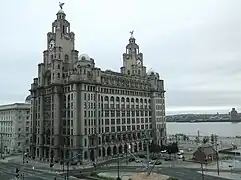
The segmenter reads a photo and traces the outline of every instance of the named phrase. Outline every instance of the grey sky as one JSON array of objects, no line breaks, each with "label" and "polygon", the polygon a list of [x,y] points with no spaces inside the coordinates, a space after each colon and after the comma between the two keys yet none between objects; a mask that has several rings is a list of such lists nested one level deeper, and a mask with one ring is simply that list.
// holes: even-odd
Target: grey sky
[{"label": "grey sky", "polygon": [[[104,69],[112,69],[118,71],[122,63],[122,54],[128,41],[130,30],[135,30],[134,35],[144,55],[144,63],[147,67],[159,72],[162,78],[164,78],[167,92],[167,109],[172,111],[176,108],[211,107],[241,108],[241,0],[168,0],[123,0],[119,1],[107,0],[90,0],[86,1],[78,0],[67,0],[64,9],[71,24],[71,29],[76,35],[76,49],[82,53],[86,53],[95,59],[96,65]],[[42,61],[42,53],[46,48],[46,35],[51,29],[51,24],[55,19],[58,8],[58,0],[43,0],[39,1],[27,0],[21,1],[9,0],[2,3],[0,12],[1,22],[0,35],[1,39],[0,50],[1,57],[0,64],[1,87],[0,92],[0,104],[19,101],[23,101],[28,92],[32,78],[37,75],[37,64]]]}]

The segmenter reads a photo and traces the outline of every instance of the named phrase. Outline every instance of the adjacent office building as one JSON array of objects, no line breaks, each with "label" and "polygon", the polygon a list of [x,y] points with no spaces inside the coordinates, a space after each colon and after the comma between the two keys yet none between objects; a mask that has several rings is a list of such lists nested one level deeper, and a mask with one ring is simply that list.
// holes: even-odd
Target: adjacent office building
[{"label": "adjacent office building", "polygon": [[0,151],[5,154],[11,154],[24,151],[27,152],[29,151],[29,141],[28,136],[30,135],[31,131],[30,110],[30,97],[29,95],[26,99],[25,103],[18,103],[3,105],[0,106],[0,142],[1,146]]},{"label": "adjacent office building", "polygon": [[75,48],[75,35],[71,30],[70,24],[66,19],[66,15],[62,9],[57,12],[57,19],[52,23],[51,32],[47,33],[47,48],[43,53],[43,59],[42,63],[38,64],[38,77],[34,79],[30,89],[31,95],[31,117],[33,128],[31,140],[30,151],[32,156],[38,159],[60,161],[64,158],[76,156],[80,161],[84,161],[102,159],[112,155],[125,152],[129,146],[133,152],[142,151],[146,150],[147,141],[145,137],[149,136],[156,144],[166,144],[165,98],[164,81],[160,79],[159,74],[153,71],[147,72],[144,63],[143,55],[140,50],[132,33],[123,56],[123,65],[120,69],[120,73],[109,70],[104,71],[95,66],[95,61],[86,54],[79,55],[79,52]]}]

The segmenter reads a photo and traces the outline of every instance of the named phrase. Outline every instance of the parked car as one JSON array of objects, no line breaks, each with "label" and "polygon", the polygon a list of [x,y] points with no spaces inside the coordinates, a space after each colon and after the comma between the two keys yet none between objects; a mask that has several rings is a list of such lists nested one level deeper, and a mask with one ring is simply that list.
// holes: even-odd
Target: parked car
[{"label": "parked car", "polygon": [[150,163],[148,164],[154,164],[156,162],[152,160],[148,162]]},{"label": "parked car", "polygon": [[131,162],[135,161],[135,158],[131,157],[133,158],[129,158],[129,162]]},{"label": "parked car", "polygon": [[168,150],[165,150],[161,151],[161,153],[166,153],[167,151]]},{"label": "parked car", "polygon": [[146,155],[141,154],[137,156],[139,156],[139,158],[146,158]]},{"label": "parked car", "polygon": [[193,150],[192,148],[188,148],[188,150],[189,152]]},{"label": "parked car", "polygon": [[184,156],[181,154],[179,156],[178,154],[178,159],[183,159]]},{"label": "parked car", "polygon": [[152,160],[156,160],[158,158],[156,156],[152,156],[151,158]]},{"label": "parked car", "polygon": [[161,160],[157,160],[155,164],[157,165],[161,165],[162,164]]}]

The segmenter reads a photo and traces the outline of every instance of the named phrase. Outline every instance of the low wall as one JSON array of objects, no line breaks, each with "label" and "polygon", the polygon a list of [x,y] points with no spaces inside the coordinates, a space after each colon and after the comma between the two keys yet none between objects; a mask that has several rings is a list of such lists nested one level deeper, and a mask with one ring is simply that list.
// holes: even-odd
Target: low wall
[{"label": "low wall", "polygon": [[240,156],[241,153],[239,152],[231,152],[235,149],[233,148],[226,148],[228,149],[220,150],[219,153],[231,155],[236,155]]}]

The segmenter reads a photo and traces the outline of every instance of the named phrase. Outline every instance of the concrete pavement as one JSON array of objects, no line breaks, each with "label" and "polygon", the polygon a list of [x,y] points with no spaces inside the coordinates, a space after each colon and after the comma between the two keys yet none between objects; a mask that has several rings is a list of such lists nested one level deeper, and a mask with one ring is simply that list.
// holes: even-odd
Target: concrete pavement
[{"label": "concrete pavement", "polygon": [[[0,179],[3,180],[15,180],[15,176],[16,172],[15,173],[17,166],[20,170],[20,174],[23,174],[25,180],[54,180],[55,176],[57,179],[58,180],[62,180],[65,178],[61,175],[56,173],[57,172],[52,172],[48,170],[40,169],[33,169],[32,167],[20,166],[15,164],[7,163],[0,163]],[[70,176],[70,180],[74,180],[77,178],[71,177]]]},{"label": "concrete pavement", "polygon": [[[177,178],[179,180],[197,180],[202,179],[202,175],[198,172],[192,169],[180,168],[172,168],[164,167],[162,168],[155,168],[153,171],[153,172],[162,174],[173,177]],[[130,167],[122,166],[124,167],[120,167],[120,174],[122,175],[126,174],[130,174],[130,172],[140,172],[145,170],[138,167]],[[103,167],[97,170],[98,173],[107,173],[107,174],[111,172],[114,173],[115,171],[116,175],[118,170],[117,167]],[[229,180],[226,178],[218,177],[208,176],[210,175],[205,175],[205,180]]]},{"label": "concrete pavement", "polygon": [[[23,172],[24,178],[26,180],[50,180],[55,178],[56,176],[55,174],[51,174],[46,172],[42,173],[44,172],[34,171],[34,170],[21,167],[20,168],[20,174],[22,174]],[[10,180],[15,178],[15,177],[16,171],[15,173],[16,167],[14,166],[7,165],[3,163],[1,163],[0,166],[0,172],[1,180]]]}]

